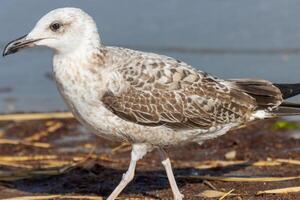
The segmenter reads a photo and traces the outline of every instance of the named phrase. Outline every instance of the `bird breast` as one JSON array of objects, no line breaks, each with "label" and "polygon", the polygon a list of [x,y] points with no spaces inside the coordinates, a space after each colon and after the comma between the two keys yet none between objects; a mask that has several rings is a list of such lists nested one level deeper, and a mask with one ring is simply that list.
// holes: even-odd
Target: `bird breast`
[{"label": "bird breast", "polygon": [[[85,67],[79,63],[66,61],[67,60],[54,60],[54,75],[57,86],[60,93],[68,107],[78,120],[90,129],[91,131],[105,135],[110,133],[112,128],[108,126],[112,124],[107,121],[116,121],[111,119],[114,117],[111,112],[106,109],[103,105],[101,101],[101,97],[103,93],[106,83],[105,84],[106,79],[102,78],[101,73],[93,70],[89,70],[88,66]],[[113,136],[109,136],[110,140]]]}]

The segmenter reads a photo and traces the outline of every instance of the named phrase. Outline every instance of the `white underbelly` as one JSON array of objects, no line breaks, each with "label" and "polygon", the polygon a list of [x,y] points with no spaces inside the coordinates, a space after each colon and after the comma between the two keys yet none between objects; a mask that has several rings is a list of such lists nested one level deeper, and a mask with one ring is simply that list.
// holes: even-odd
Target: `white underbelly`
[{"label": "white underbelly", "polygon": [[66,96],[64,98],[69,108],[74,115],[83,125],[94,133],[98,135],[106,138],[112,140],[122,140],[126,139],[120,134],[116,131],[117,126],[119,125],[119,121],[117,117],[115,116],[108,110],[99,102],[98,104],[91,103],[83,100],[79,101],[75,98],[74,98]]}]

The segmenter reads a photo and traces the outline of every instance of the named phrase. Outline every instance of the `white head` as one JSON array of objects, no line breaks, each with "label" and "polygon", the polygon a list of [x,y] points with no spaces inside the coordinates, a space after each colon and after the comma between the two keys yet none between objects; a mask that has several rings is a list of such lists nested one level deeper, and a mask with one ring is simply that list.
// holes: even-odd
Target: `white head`
[{"label": "white head", "polygon": [[96,47],[100,46],[100,39],[95,22],[93,20],[89,15],[80,9],[76,8],[60,8],[52,11],[48,13],[40,19],[30,33],[20,38],[9,43],[5,48],[3,52],[3,56],[14,53],[21,49],[28,47],[41,46],[45,46],[50,48],[54,50],[58,54],[66,54],[75,51],[80,48],[86,46],[86,45]]}]

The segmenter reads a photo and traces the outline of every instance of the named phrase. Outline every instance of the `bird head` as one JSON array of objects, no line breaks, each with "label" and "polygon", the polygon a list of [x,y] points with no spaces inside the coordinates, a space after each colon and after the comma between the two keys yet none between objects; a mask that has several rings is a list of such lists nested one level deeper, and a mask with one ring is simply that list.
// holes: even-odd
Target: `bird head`
[{"label": "bird head", "polygon": [[37,46],[45,46],[50,48],[54,50],[58,54],[66,54],[74,51],[78,49],[86,44],[100,45],[100,40],[96,25],[92,18],[82,10],[77,8],[60,8],[52,11],[47,14],[40,19],[30,33],[24,36],[10,42],[6,46],[3,52],[3,56],[15,53],[22,49],[29,48]]}]

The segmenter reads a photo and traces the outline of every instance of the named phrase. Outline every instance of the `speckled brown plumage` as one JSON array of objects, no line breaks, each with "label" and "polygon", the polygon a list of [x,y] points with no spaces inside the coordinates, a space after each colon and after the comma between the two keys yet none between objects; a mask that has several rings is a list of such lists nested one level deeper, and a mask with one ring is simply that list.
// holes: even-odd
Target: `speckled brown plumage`
[{"label": "speckled brown plumage", "polygon": [[120,93],[116,94],[108,90],[103,96],[102,100],[107,107],[118,116],[126,120],[143,125],[156,126],[162,125],[176,129],[188,129],[193,128],[208,129],[213,126],[224,125],[230,123],[240,123],[250,120],[252,112],[260,108],[268,108],[280,104],[282,100],[280,91],[268,81],[250,80],[235,80],[227,81],[219,79],[208,74],[194,69],[185,63],[171,58],[154,54],[145,54],[127,49],[117,48],[111,52],[119,51],[123,51],[124,64],[115,68],[122,76],[129,86]]}]

